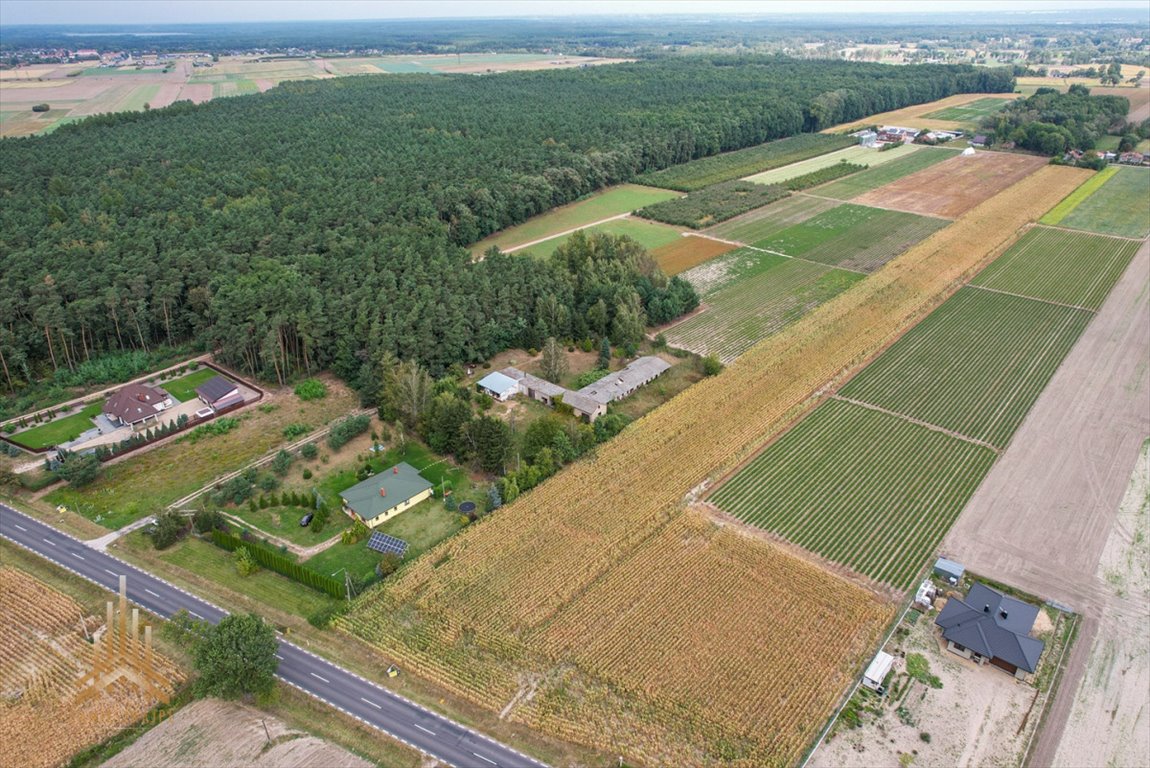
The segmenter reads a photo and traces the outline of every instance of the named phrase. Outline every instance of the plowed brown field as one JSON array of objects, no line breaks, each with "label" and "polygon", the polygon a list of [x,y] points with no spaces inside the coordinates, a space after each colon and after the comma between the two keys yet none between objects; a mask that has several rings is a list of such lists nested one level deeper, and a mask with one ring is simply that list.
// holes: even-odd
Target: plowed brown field
[{"label": "plowed brown field", "polygon": [[673,276],[736,248],[735,244],[693,235],[686,235],[679,240],[655,249],[650,253],[667,276]]},{"label": "plowed brown field", "polygon": [[960,155],[902,178],[855,198],[853,203],[922,214],[953,218],[962,214],[1047,164],[1048,159],[1041,157],[990,152],[980,152],[970,156]]}]

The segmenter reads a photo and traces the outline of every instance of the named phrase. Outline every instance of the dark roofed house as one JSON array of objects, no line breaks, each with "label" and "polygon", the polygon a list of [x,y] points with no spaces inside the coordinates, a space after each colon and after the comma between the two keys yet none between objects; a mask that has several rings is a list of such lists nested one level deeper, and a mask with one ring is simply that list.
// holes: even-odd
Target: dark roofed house
[{"label": "dark roofed house", "polygon": [[1023,680],[1035,671],[1044,646],[1043,642],[1029,636],[1040,608],[1003,594],[976,581],[965,598],[950,598],[936,620],[950,651],[981,664],[990,663]]},{"label": "dark roofed house", "polygon": [[977,134],[972,137],[970,141],[970,145],[976,147],[983,147],[987,146],[988,142],[988,136],[981,134]]},{"label": "dark roofed house", "polygon": [[221,376],[216,375],[194,389],[198,398],[207,405],[216,410],[220,410],[242,402],[243,397],[235,383]]},{"label": "dark roofed house", "polygon": [[103,408],[103,413],[112,421],[121,425],[135,425],[146,421],[151,418],[158,418],[159,414],[173,405],[172,397],[163,389],[139,383],[127,384],[107,400]]},{"label": "dark roofed house", "polygon": [[421,476],[414,467],[405,462],[402,462],[349,488],[341,493],[344,511],[352,517],[373,528],[417,504],[432,495],[433,485]]}]

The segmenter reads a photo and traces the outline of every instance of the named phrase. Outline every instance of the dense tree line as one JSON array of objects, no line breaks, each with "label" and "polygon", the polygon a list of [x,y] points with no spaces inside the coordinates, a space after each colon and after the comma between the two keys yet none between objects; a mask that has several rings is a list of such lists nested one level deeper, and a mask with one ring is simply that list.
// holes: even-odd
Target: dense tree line
[{"label": "dense tree line", "polygon": [[983,127],[991,129],[998,142],[1012,141],[1019,147],[1049,155],[1060,154],[1070,149],[1092,150],[1101,136],[1111,132],[1121,132],[1125,125],[1125,117],[1129,109],[1129,99],[1117,96],[1093,96],[1085,86],[1075,84],[1064,93],[1052,88],[1039,88],[1032,96],[1010,102],[995,115],[983,119]]},{"label": "dense tree line", "polygon": [[[461,245],[638,173],[963,91],[1007,91],[1013,86],[1008,72],[968,67],[910,67],[721,56],[672,59],[568,71],[511,73],[495,77],[397,75],[286,83],[264,94],[91,118],[44,137],[0,140],[0,254],[0,386],[10,390],[109,352],[187,343],[220,350],[226,363],[276,381],[327,367],[351,381],[367,374],[384,353],[419,361],[437,375],[453,362],[483,359],[511,345],[540,346],[545,338],[578,335],[581,321],[613,327],[619,302],[589,320],[583,307],[600,287],[577,274],[582,260],[542,262],[493,254],[475,264]],[[548,313],[555,306],[574,307],[571,330],[556,327]],[[615,273],[612,281],[633,282],[644,276],[658,289],[659,276]]]}]

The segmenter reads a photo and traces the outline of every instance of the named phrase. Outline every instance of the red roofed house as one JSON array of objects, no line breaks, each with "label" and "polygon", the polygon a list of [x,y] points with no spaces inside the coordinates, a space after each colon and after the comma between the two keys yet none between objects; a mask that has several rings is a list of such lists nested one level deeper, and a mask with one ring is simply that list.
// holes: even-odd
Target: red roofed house
[{"label": "red roofed house", "polygon": [[105,403],[103,413],[114,423],[131,426],[144,422],[151,418],[158,418],[162,412],[172,407],[173,401],[171,397],[165,390],[144,384],[136,383],[124,386]]}]

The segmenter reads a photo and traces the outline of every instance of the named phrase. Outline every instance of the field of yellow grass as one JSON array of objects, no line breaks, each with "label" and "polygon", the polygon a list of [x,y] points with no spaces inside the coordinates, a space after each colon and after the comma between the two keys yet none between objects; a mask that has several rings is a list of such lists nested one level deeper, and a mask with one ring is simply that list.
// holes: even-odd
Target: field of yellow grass
[{"label": "field of yellow grass", "polygon": [[971,210],[879,271],[751,350],[721,374],[692,387],[634,424],[588,459],[577,463],[492,517],[451,539],[405,568],[399,578],[366,595],[338,625],[461,695],[551,734],[650,764],[784,765],[797,763],[852,677],[862,666],[893,610],[888,598],[787,552],[781,546],[721,525],[685,503],[695,489],[734,468],[816,403],[824,389],[862,365],[960,287],[977,269],[1080,183],[1088,171],[1048,165]]}]

